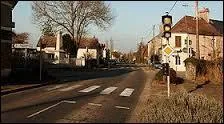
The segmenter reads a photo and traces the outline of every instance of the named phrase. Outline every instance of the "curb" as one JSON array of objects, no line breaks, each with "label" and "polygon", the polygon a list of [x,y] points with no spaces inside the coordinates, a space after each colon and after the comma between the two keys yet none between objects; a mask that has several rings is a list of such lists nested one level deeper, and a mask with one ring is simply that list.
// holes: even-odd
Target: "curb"
[{"label": "curb", "polygon": [[54,81],[47,83],[39,84],[37,85],[24,87],[11,90],[9,90],[1,92],[1,96],[3,96],[9,94],[18,92],[30,89],[32,89],[40,87],[45,86],[58,81],[59,80],[54,80]]}]

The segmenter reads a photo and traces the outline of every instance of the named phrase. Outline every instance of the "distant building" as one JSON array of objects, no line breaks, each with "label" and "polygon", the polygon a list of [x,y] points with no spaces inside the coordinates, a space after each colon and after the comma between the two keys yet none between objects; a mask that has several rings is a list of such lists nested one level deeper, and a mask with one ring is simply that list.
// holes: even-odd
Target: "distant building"
[{"label": "distant building", "polygon": [[16,55],[18,55],[24,57],[36,57],[36,55],[37,49],[32,47],[32,45],[30,44],[13,44],[12,47],[12,53]]},{"label": "distant building", "polygon": [[12,11],[15,6],[16,5],[18,1],[14,0],[16,1],[1,1],[1,77],[7,77],[10,73],[12,71],[11,64],[11,56],[12,52],[11,48],[12,44],[12,28],[14,28],[16,23],[12,22]]},{"label": "distant building", "polygon": [[66,58],[65,51],[63,50],[63,46],[61,32],[59,32],[57,33],[57,37],[55,36],[51,36],[45,35],[41,36],[38,42],[37,46],[37,50],[40,51],[40,43],[41,45],[42,43],[42,47],[45,47],[41,49],[41,51],[45,52],[44,53],[43,56],[45,60],[47,60],[56,64],[59,63],[64,63],[64,58]]},{"label": "distant building", "polygon": [[103,58],[103,53],[104,47],[105,45],[99,43],[99,40],[97,38],[93,37],[94,38],[83,38],[81,39],[77,53],[77,59],[95,59],[97,60],[97,64],[99,64],[99,59],[102,58]]}]

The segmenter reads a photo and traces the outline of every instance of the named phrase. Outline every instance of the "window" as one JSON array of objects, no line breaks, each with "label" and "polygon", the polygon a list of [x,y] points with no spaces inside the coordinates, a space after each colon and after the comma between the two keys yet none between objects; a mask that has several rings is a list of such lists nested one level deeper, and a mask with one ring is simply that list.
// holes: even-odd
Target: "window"
[{"label": "window", "polygon": [[192,41],[190,39],[189,41],[189,45],[192,45]]},{"label": "window", "polygon": [[181,47],[181,36],[175,36],[175,47]]},{"label": "window", "polygon": [[175,56],[176,61],[176,65],[180,65],[180,56]]}]

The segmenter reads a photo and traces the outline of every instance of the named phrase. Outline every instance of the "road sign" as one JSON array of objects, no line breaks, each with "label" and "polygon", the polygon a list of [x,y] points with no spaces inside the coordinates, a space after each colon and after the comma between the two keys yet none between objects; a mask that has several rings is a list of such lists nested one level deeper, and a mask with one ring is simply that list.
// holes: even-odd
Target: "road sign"
[{"label": "road sign", "polygon": [[166,45],[165,49],[164,47],[162,51],[164,52],[163,53],[167,55],[168,56],[170,56],[174,51],[174,50],[170,45]]}]

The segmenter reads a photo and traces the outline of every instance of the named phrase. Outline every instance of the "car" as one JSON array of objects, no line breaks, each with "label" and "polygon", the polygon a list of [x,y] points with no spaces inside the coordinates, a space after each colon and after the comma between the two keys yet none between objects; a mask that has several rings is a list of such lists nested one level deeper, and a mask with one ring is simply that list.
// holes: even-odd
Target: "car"
[{"label": "car", "polygon": [[116,65],[117,61],[116,63],[116,60],[110,60],[107,62],[111,65]]},{"label": "car", "polygon": [[162,69],[162,64],[159,62],[154,62],[153,65],[156,69]]}]

